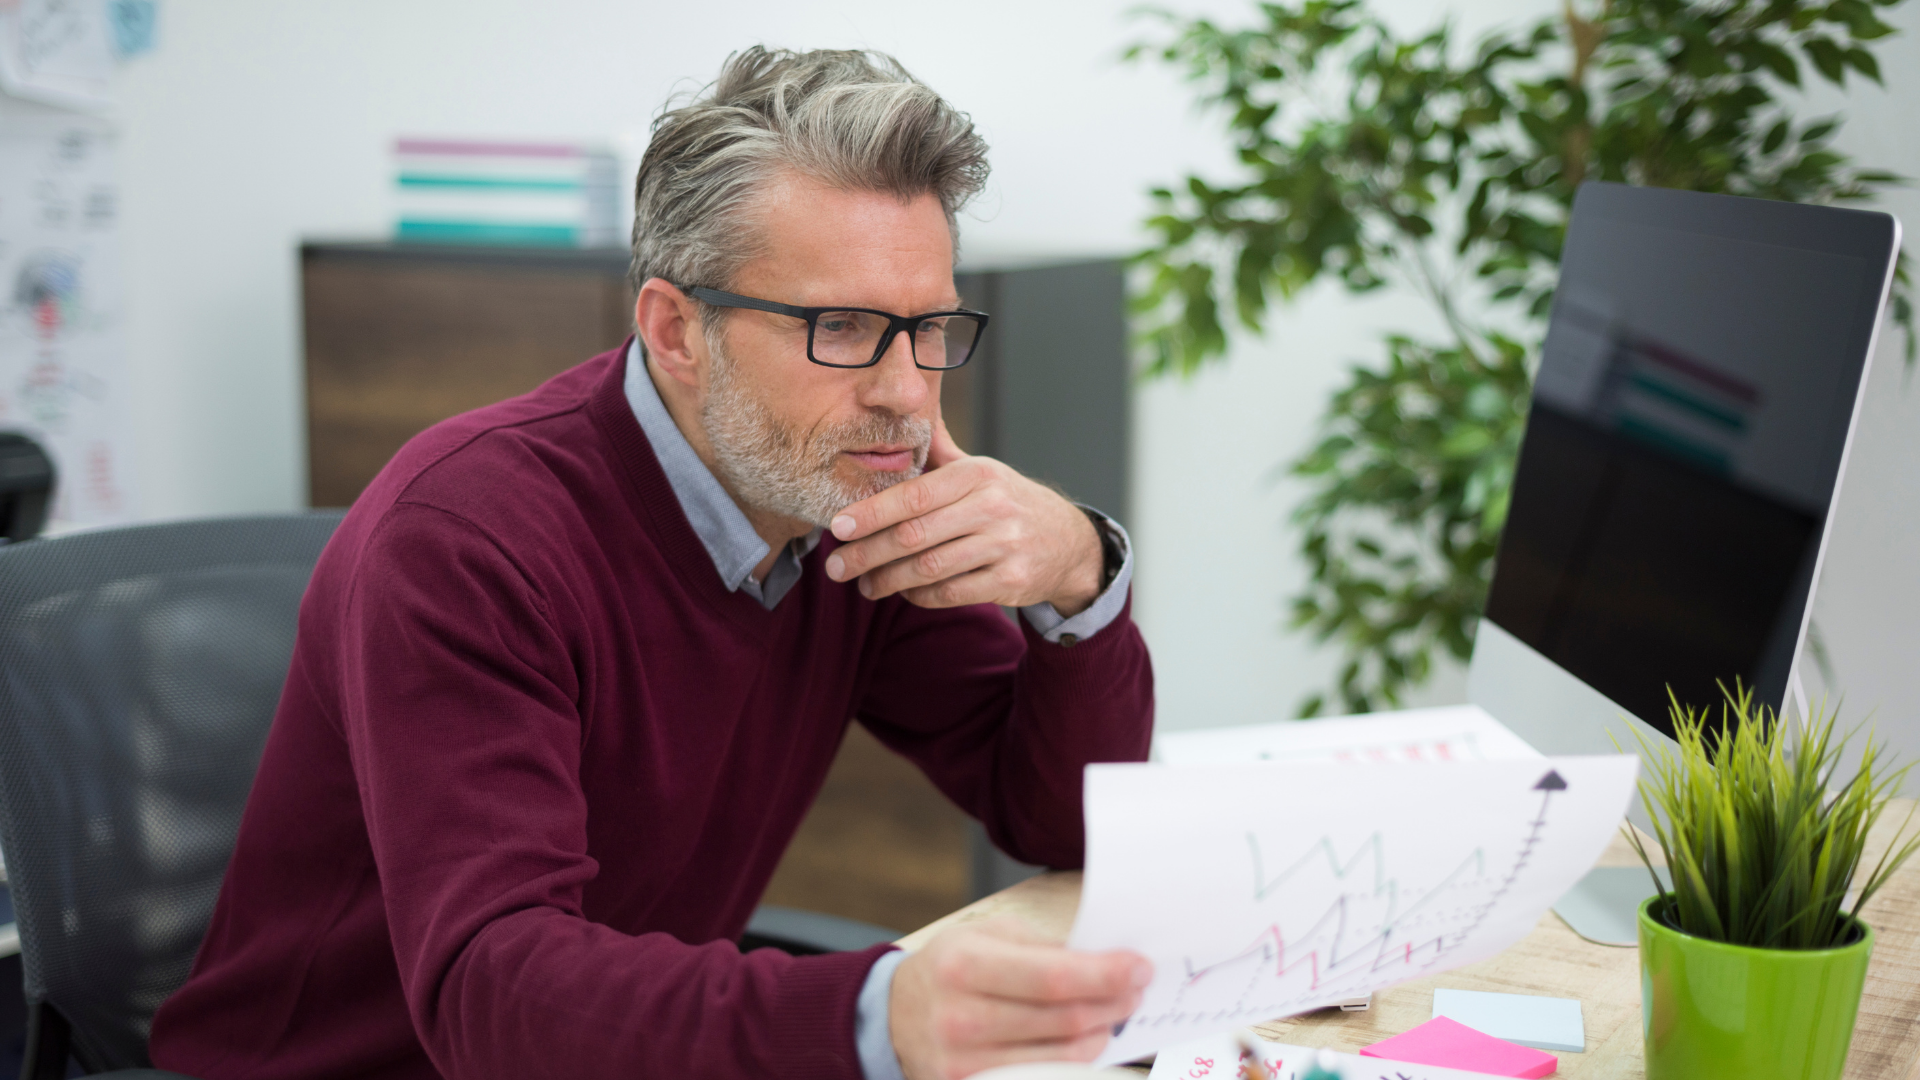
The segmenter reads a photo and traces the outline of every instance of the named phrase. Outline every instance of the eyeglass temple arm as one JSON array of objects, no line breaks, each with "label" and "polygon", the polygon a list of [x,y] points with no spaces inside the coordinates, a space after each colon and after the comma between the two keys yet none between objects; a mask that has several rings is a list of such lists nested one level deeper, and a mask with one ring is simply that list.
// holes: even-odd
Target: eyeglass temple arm
[{"label": "eyeglass temple arm", "polygon": [[686,291],[696,298],[718,306],[752,309],[794,317],[806,318],[806,309],[798,307],[703,287],[695,287]]}]

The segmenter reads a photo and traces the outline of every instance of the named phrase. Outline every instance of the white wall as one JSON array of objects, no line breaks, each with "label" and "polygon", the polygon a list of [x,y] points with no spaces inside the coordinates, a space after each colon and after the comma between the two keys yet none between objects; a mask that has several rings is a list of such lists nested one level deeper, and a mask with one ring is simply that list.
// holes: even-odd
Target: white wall
[{"label": "white wall", "polygon": [[965,9],[883,2],[686,4],[575,0],[542,4],[479,0],[339,1],[323,4],[237,0],[169,0],[163,7],[159,50],[126,66],[121,81],[133,362],[140,377],[149,512],[163,516],[297,505],[302,496],[296,243],[310,237],[379,237],[390,225],[388,143],[397,134],[605,139],[637,138],[667,95],[709,80],[728,51],[759,41],[798,46],[872,46],[895,52],[913,71],[974,113],[994,147],[995,181],[966,233],[979,249],[1009,254],[1115,252],[1131,248],[1144,185],[1183,162],[1225,154],[1184,123],[1186,105],[1168,76],[1115,63],[1126,34],[1118,2],[1087,6],[990,0]]},{"label": "white wall", "polygon": [[[1150,27],[1125,17],[1134,0],[984,0],[961,7],[873,0],[756,0],[698,5],[585,0],[549,2],[165,0],[157,52],[128,64],[120,79],[131,356],[138,396],[146,513],[161,517],[297,507],[303,496],[296,245],[303,238],[380,236],[389,222],[387,143],[396,134],[635,139],[668,93],[704,82],[729,50],[757,41],[794,46],[870,46],[888,50],[974,116],[994,147],[995,181],[964,233],[972,257],[1119,253],[1137,246],[1146,188],[1199,168],[1223,174],[1228,160],[1213,120],[1195,116],[1190,91],[1157,66],[1120,64],[1119,49]],[[1188,383],[1159,382],[1138,393],[1134,532],[1141,554],[1137,611],[1156,652],[1163,724],[1182,727],[1283,717],[1331,672],[1335,656],[1283,631],[1286,601],[1304,577],[1285,518],[1303,489],[1272,474],[1308,444],[1311,423],[1347,362],[1375,360],[1380,331],[1422,328],[1427,316],[1405,296],[1356,301],[1322,288],[1276,319],[1268,340],[1237,342],[1229,362]],[[1899,363],[1879,364],[1818,612],[1843,688],[1908,725],[1920,750],[1920,688],[1905,673],[1920,635],[1920,571],[1905,556],[1920,519],[1920,388],[1902,386]],[[1862,91],[1848,101],[1847,148],[1910,175],[1920,175],[1920,142],[1909,119],[1920,100],[1920,4],[1895,11],[1909,31],[1885,55],[1893,94]],[[1469,29],[1557,9],[1557,1],[1461,0],[1452,9]],[[1383,6],[1404,29],[1417,29],[1445,9],[1396,0]],[[1458,700],[1464,682],[1448,671],[1421,700]],[[1208,0],[1205,9],[1239,20],[1252,4]],[[1920,197],[1897,202],[1920,228]]]},{"label": "white wall", "polygon": [[[1908,761],[1920,759],[1920,565],[1920,368],[1907,367],[1900,336],[1887,326],[1872,366],[1814,606],[1814,625],[1828,647],[1834,679],[1829,683],[1807,657],[1801,663],[1809,694],[1844,699],[1843,717],[1859,720],[1869,716]],[[1904,33],[1889,43],[1882,60],[1887,93],[1856,91],[1851,102],[1832,91],[1816,91],[1811,106],[1850,117],[1839,145],[1862,160],[1909,177],[1920,177],[1920,129],[1913,120],[1920,103],[1920,9],[1907,4],[1889,17]],[[1920,253],[1920,192],[1910,188],[1890,195],[1882,205],[1903,219],[1908,253]],[[1920,777],[1909,777],[1908,794],[1920,793]]]}]

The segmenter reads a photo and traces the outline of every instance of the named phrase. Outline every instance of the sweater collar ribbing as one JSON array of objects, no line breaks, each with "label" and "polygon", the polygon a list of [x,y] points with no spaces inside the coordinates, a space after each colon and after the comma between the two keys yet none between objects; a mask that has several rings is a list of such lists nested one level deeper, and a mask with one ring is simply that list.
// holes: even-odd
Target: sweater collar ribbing
[{"label": "sweater collar ribbing", "polygon": [[622,360],[634,338],[630,337],[619,348],[594,359],[606,367],[588,402],[588,414],[610,445],[636,497],[637,507],[672,571],[694,593],[708,597],[715,607],[748,625],[758,621],[749,618],[752,612],[763,610],[759,604],[731,590],[709,569],[713,561],[686,515],[625,394],[625,366]]}]

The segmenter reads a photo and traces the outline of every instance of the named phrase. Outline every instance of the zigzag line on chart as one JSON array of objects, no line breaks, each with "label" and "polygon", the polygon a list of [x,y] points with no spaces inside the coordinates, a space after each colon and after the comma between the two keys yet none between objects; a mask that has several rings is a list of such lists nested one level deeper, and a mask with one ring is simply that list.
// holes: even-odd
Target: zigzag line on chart
[{"label": "zigzag line on chart", "polygon": [[[1172,1000],[1154,1016],[1137,1015],[1128,1022],[1147,1026],[1200,1018],[1218,1022],[1246,1017],[1270,1018],[1284,1013],[1290,1006],[1326,995],[1346,977],[1375,973],[1393,965],[1428,968],[1472,937],[1527,867],[1544,831],[1553,794],[1567,787],[1557,772],[1549,770],[1532,788],[1542,793],[1541,803],[1507,871],[1484,898],[1463,913],[1463,924],[1421,937],[1395,940],[1402,929],[1452,888],[1485,876],[1484,850],[1476,848],[1437,883],[1421,892],[1418,899],[1402,910],[1399,881],[1385,873],[1384,837],[1377,833],[1365,840],[1343,863],[1329,838],[1323,838],[1272,880],[1266,880],[1259,840],[1248,834],[1256,901],[1271,895],[1304,867],[1321,858],[1339,883],[1367,863],[1374,869],[1372,887],[1357,898],[1387,896],[1385,917],[1367,919],[1365,933],[1348,949],[1350,907],[1357,894],[1342,893],[1304,931],[1288,936],[1276,922],[1263,928],[1248,945],[1231,955],[1203,966],[1186,959],[1185,974]],[[1246,970],[1246,981],[1232,1006],[1185,1008],[1190,990],[1215,985],[1236,968]],[[1278,983],[1303,967],[1309,969],[1307,984],[1275,997]],[[1323,940],[1327,943],[1290,955],[1302,943]],[[1224,995],[1208,995],[1215,1003]]]},{"label": "zigzag line on chart", "polygon": [[[1332,942],[1328,947],[1325,968],[1318,948],[1288,962],[1286,937],[1278,924],[1265,927],[1246,948],[1224,959],[1196,969],[1189,959],[1184,986],[1191,986],[1210,974],[1260,953],[1263,967],[1271,961],[1274,977],[1282,977],[1303,963],[1312,966],[1316,987],[1323,976],[1338,973],[1373,946],[1373,958],[1369,963],[1374,970],[1391,958],[1390,951],[1410,955],[1414,945],[1407,941],[1403,950],[1391,950],[1391,942],[1398,926],[1464,877],[1470,879],[1484,874],[1484,850],[1476,848],[1442,879],[1405,910],[1397,910],[1400,898],[1398,882],[1381,874],[1376,879],[1372,894],[1388,894],[1390,908],[1377,933],[1369,930],[1358,947],[1350,951],[1342,949],[1348,933],[1349,896],[1341,895],[1302,933],[1295,935],[1296,940],[1313,940],[1332,924]],[[1377,834],[1364,845],[1377,848],[1380,840]]]},{"label": "zigzag line on chart", "polygon": [[1249,831],[1246,835],[1252,861],[1254,887],[1253,900],[1260,901],[1284,884],[1318,855],[1325,857],[1328,869],[1336,879],[1343,880],[1367,854],[1371,853],[1374,871],[1373,891],[1376,896],[1387,883],[1384,864],[1384,838],[1376,831],[1357,848],[1349,860],[1342,865],[1334,849],[1331,838],[1323,837],[1290,866],[1270,881],[1265,877],[1262,853],[1257,836]]}]

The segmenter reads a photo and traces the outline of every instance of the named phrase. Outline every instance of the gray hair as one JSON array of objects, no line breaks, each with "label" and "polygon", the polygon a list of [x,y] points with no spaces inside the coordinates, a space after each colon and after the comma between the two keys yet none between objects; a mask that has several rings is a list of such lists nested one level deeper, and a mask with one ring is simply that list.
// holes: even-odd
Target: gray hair
[{"label": "gray hair", "polygon": [[655,276],[679,286],[728,287],[741,266],[763,252],[752,214],[769,180],[782,171],[795,171],[840,189],[883,192],[907,199],[930,193],[939,198],[957,242],[957,212],[986,184],[986,145],[969,120],[884,53],[847,50],[786,51],[756,46],[728,57],[717,80],[691,101],[660,114],[637,174],[630,279],[635,290]]}]

